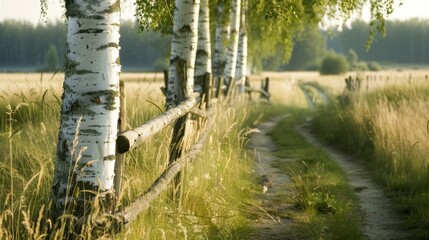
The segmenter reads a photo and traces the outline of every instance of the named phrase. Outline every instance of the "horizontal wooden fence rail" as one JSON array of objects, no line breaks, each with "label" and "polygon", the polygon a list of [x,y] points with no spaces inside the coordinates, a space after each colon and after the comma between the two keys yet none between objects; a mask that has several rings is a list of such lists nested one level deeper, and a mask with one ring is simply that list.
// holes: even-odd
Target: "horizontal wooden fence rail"
[{"label": "horizontal wooden fence rail", "polygon": [[214,118],[211,118],[208,122],[204,132],[200,137],[197,143],[193,145],[189,151],[183,156],[179,159],[170,165],[155,181],[143,195],[137,198],[131,205],[116,213],[115,216],[123,221],[122,226],[125,227],[129,226],[138,216],[142,212],[148,207],[150,203],[158,197],[161,193],[167,189],[169,183],[171,183],[175,176],[182,170],[186,167],[187,163],[191,163],[198,155],[201,151],[207,138],[208,138],[210,130],[211,130],[214,124]]},{"label": "horizontal wooden fence rail", "polygon": [[127,152],[131,149],[137,147],[138,145],[154,135],[165,127],[170,124],[174,121],[183,116],[192,110],[198,103],[196,98],[189,98],[184,101],[174,108],[170,109],[158,116],[152,119],[138,127],[126,131],[119,134],[116,141],[117,146],[117,150],[120,154]]}]

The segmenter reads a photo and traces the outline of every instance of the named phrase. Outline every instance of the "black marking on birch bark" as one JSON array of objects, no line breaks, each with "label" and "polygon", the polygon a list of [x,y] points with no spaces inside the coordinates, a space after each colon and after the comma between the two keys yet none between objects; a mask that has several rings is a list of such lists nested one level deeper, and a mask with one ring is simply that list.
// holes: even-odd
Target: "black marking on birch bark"
[{"label": "black marking on birch bark", "polygon": [[118,43],[112,42],[109,43],[104,45],[103,45],[95,49],[98,51],[105,49],[110,47],[117,48],[119,47]]},{"label": "black marking on birch bark", "polygon": [[[103,126],[99,125],[88,125],[88,127],[93,128],[100,128]],[[98,143],[98,141],[95,142]]]},{"label": "black marking on birch bark", "polygon": [[79,135],[82,136],[98,136],[102,135],[102,133],[94,129],[82,129],[79,131]]},{"label": "black marking on birch bark", "polygon": [[[91,110],[89,110],[88,106],[82,106],[78,101],[78,100],[73,101],[75,102],[69,103],[65,103],[64,106],[63,110],[62,115],[67,114],[73,115],[74,114],[84,115],[88,116],[92,116],[92,117],[97,115],[98,114]],[[74,121],[77,122],[77,121],[78,120]],[[100,115],[99,113],[98,115]]]},{"label": "black marking on birch bark", "polygon": [[93,92],[88,92],[82,95],[85,96],[91,96],[90,102],[97,103],[97,101],[101,101],[100,102],[99,104],[103,104],[103,102],[101,102],[102,96],[105,96],[106,98],[105,107],[103,107],[107,110],[114,110],[118,107],[115,105],[117,104],[116,99],[119,95],[119,91],[111,90],[103,90],[99,91]]},{"label": "black marking on birch bark", "polygon": [[98,104],[96,105],[101,104],[101,98],[98,96],[94,96],[96,97],[92,97],[90,100],[91,102],[96,104]]},{"label": "black marking on birch bark", "polygon": [[116,99],[119,95],[119,91],[118,91],[109,90],[105,92],[107,92],[107,96],[106,100],[107,100],[106,104],[104,108],[107,110],[115,110],[117,108],[116,103],[117,103]]},{"label": "black marking on birch bark", "polygon": [[92,70],[88,70],[82,69],[84,70],[79,70],[75,71],[75,73],[73,74],[80,75],[89,74],[93,73],[96,74],[99,72],[90,71]]},{"label": "black marking on birch bark", "polygon": [[[71,76],[76,72],[77,66],[81,65],[80,64],[79,62],[72,60],[68,58],[66,58],[65,69],[65,78],[69,78]],[[67,50],[69,54],[70,52],[70,50],[68,46],[67,45]]]},{"label": "black marking on birch bark", "polygon": [[86,18],[90,19],[99,20],[103,20],[106,18],[104,16],[100,15],[93,15],[91,16],[86,16]]},{"label": "black marking on birch bark", "polygon": [[105,157],[104,156],[103,161],[111,161],[116,159],[115,155],[109,155]]},{"label": "black marking on birch bark", "polygon": [[86,29],[82,29],[75,33],[76,34],[88,34],[101,33],[105,31],[103,29],[95,28],[90,28]]},{"label": "black marking on birch bark", "polygon": [[[180,38],[180,35],[178,33],[174,32],[171,34],[173,35],[173,39],[176,39]],[[174,40],[176,41],[178,40]]]},{"label": "black marking on birch bark", "polygon": [[170,65],[176,65],[174,64],[182,59],[178,56],[173,57],[175,58],[170,59]]},{"label": "black marking on birch bark", "polygon": [[179,27],[178,32],[183,34],[186,33],[191,33],[193,32],[191,26],[187,24],[183,25],[180,29]]},{"label": "black marking on birch bark", "polygon": [[63,85],[63,89],[64,93],[69,93],[73,92],[71,87],[65,82]]},{"label": "black marking on birch bark", "polygon": [[65,0],[66,17],[75,17],[80,18],[86,16],[80,8],[80,4],[76,4],[75,1],[77,0]]},{"label": "black marking on birch bark", "polygon": [[197,59],[199,57],[208,57],[209,55],[207,51],[202,49],[197,49],[196,54]]}]

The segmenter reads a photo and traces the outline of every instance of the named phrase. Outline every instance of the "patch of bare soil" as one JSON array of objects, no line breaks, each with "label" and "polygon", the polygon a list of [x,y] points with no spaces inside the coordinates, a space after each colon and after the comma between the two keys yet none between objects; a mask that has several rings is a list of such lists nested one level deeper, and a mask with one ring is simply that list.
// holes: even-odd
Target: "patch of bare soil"
[{"label": "patch of bare soil", "polygon": [[[292,193],[289,189],[291,180],[286,174],[279,169],[273,166],[274,162],[280,160],[273,154],[276,148],[276,146],[270,136],[267,135],[279,122],[287,116],[281,116],[260,124],[257,127],[261,133],[253,134],[248,147],[254,149],[255,153],[255,160],[256,170],[260,177],[261,193],[257,199],[257,203],[254,207],[258,214],[254,217],[252,227],[255,230],[250,239],[258,240],[262,239],[271,240],[293,240],[297,239],[292,232],[294,222],[291,217],[291,213],[296,211],[291,204],[286,201]],[[283,161],[288,161],[288,159],[280,159]]]},{"label": "patch of bare soil", "polygon": [[363,228],[365,236],[369,239],[374,240],[400,240],[411,239],[410,235],[403,229],[402,218],[392,210],[391,204],[385,194],[384,189],[373,181],[369,173],[364,169],[362,160],[354,158],[349,155],[343,153],[332,147],[326,146],[320,143],[310,132],[306,124],[297,127],[297,130],[306,140],[314,146],[325,150],[330,156],[347,174],[351,186],[354,187],[356,194],[359,198],[360,202],[360,207],[363,213],[362,215],[364,224]]}]

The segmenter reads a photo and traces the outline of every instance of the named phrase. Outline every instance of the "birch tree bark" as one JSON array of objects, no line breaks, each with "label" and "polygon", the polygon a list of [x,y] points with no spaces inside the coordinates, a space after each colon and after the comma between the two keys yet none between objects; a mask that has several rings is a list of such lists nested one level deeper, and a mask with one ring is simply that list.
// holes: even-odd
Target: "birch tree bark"
[{"label": "birch tree bark", "polygon": [[231,6],[230,26],[231,26],[230,40],[228,49],[227,54],[227,59],[224,72],[225,83],[228,84],[232,81],[235,76],[236,65],[237,61],[238,39],[238,34],[240,26],[240,16],[241,4],[241,0],[233,0]]},{"label": "birch tree bark", "polygon": [[[167,100],[166,104],[167,109],[176,106],[182,101],[191,96],[193,92],[196,53],[198,40],[198,20],[200,5],[200,0],[176,0],[175,5],[173,27],[172,42],[169,71],[169,76],[167,90]],[[182,153],[187,151],[189,147],[189,137],[192,130],[192,123],[189,119],[189,113],[177,120],[174,126],[170,152],[169,164],[172,164],[181,157]],[[179,191],[183,186],[180,173],[173,184],[172,199],[181,201],[183,191]]]},{"label": "birch tree bark", "polygon": [[177,63],[185,63],[186,67],[186,77],[187,79],[184,87],[185,89],[185,97],[189,97],[193,93],[195,61],[198,39],[198,20],[200,1],[198,0],[176,0],[175,4],[171,53],[170,59],[169,74],[167,93],[167,100],[166,104],[168,109],[178,104],[181,99],[180,94],[181,94],[180,85],[177,71],[176,70]]},{"label": "birch tree bark", "polygon": [[227,53],[227,46],[229,41],[230,33],[230,27],[229,22],[224,20],[225,11],[222,3],[219,3],[217,7],[217,17],[215,37],[215,46],[213,64],[213,74],[214,78],[218,79],[223,75],[226,63]]},{"label": "birch tree bark", "polygon": [[201,0],[200,5],[199,17],[198,24],[198,40],[196,56],[195,69],[195,83],[194,89],[197,91],[202,91],[202,83],[203,79],[206,74],[210,74],[212,70],[211,53],[210,27],[209,11],[209,7],[208,0]]},{"label": "birch tree bark", "polygon": [[113,202],[113,184],[115,160],[115,143],[119,113],[119,79],[120,67],[119,54],[120,0],[67,0],[65,4],[68,22],[65,79],[63,87],[61,118],[54,177],[52,189],[53,201],[53,216],[58,217],[66,213],[79,217],[86,215],[97,195],[109,205]]},{"label": "birch tree bark", "polygon": [[242,0],[241,22],[238,46],[238,53],[236,71],[235,77],[238,91],[239,94],[244,93],[245,85],[245,80],[247,76],[247,62],[248,44],[248,40],[246,27],[247,0]]}]

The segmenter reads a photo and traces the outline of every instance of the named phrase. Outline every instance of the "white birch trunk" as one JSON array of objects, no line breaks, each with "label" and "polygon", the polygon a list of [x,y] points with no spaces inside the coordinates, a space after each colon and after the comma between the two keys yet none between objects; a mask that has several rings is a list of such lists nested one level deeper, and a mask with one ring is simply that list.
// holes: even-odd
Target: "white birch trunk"
[{"label": "white birch trunk", "polygon": [[176,64],[179,62],[186,62],[186,66],[187,80],[185,84],[185,97],[189,97],[193,93],[195,61],[198,39],[198,20],[200,1],[198,0],[176,0],[175,3],[174,20],[169,71],[169,76],[167,90],[167,108],[170,108],[178,104],[181,99],[180,94],[181,89],[176,70]]},{"label": "white birch trunk", "polygon": [[209,7],[208,0],[201,0],[200,4],[200,8],[198,24],[198,40],[196,56],[195,69],[195,85],[194,87],[195,91],[202,91],[202,79],[206,74],[210,74],[212,70],[211,53],[210,26],[209,11]]},{"label": "white birch trunk", "polygon": [[[120,68],[119,53],[120,1],[116,0],[93,1],[75,0],[66,2],[66,12],[68,20],[65,80],[63,86],[61,120],[53,185],[53,214],[57,217],[66,212],[65,207],[72,208],[76,217],[84,214],[83,194],[82,190],[88,190],[98,192],[112,191],[114,174],[115,158],[115,144],[119,114],[119,78]],[[94,199],[94,194],[84,198],[90,202]],[[77,200],[72,197],[77,195],[76,189],[80,189],[80,194]]]},{"label": "white birch trunk", "polygon": [[245,80],[247,76],[247,60],[248,46],[248,42],[246,26],[246,18],[245,20],[247,9],[247,0],[242,0],[241,22],[239,38],[237,62],[235,78],[236,78],[236,83],[238,91],[239,94],[244,93],[245,87]]},{"label": "white birch trunk", "polygon": [[232,0],[231,11],[230,24],[231,28],[230,41],[228,49],[227,58],[226,64],[224,72],[225,83],[228,84],[235,76],[236,65],[237,61],[238,39],[238,34],[240,26],[240,16],[241,4],[241,0]]},{"label": "white birch trunk", "polygon": [[224,12],[223,6],[219,3],[217,10],[217,19],[215,37],[215,46],[213,62],[213,75],[216,79],[223,75],[226,63],[227,53],[227,46],[229,41],[230,35],[230,26],[228,22],[225,22],[223,18]]}]

